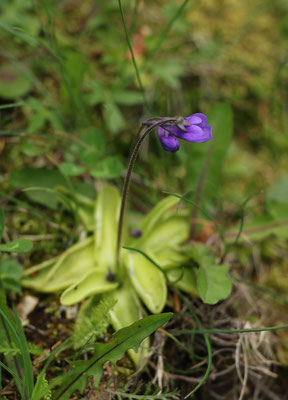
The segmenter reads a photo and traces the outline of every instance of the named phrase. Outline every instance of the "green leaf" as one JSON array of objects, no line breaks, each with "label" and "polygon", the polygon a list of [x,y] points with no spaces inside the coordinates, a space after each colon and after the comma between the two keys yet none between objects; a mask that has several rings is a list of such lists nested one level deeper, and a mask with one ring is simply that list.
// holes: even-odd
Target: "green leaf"
[{"label": "green leaf", "polygon": [[50,400],[52,397],[52,393],[49,387],[48,381],[46,380],[45,375],[45,371],[42,370],[37,376],[36,381],[32,395],[32,399],[30,400]]},{"label": "green leaf", "polygon": [[87,379],[92,375],[94,379],[94,385],[97,386],[103,372],[102,366],[107,360],[115,364],[117,360],[121,359],[127,350],[133,348],[131,349],[137,350],[142,341],[157,329],[171,319],[172,315],[171,313],[150,316],[138,321],[131,325],[116,332],[113,339],[110,343],[100,344],[96,344],[94,356],[90,360],[84,361],[79,361],[74,363],[74,368],[69,371],[63,378],[62,386],[57,390],[53,396],[53,400],[57,400],[61,398],[61,400],[69,399],[71,394],[78,389],[81,393],[86,385]]},{"label": "green leaf", "polygon": [[123,172],[124,167],[123,164],[120,159],[116,156],[112,156],[108,157],[104,160],[100,162],[94,167],[89,171],[92,176],[96,178],[105,179],[111,179],[121,177]]},{"label": "green leaf", "polygon": [[18,239],[8,243],[0,245],[0,251],[13,252],[19,253],[23,252],[27,252],[31,250],[33,246],[33,243],[29,240],[21,238],[19,239]]},{"label": "green leaf", "polygon": [[172,216],[166,220],[162,222],[157,224],[148,234],[144,230],[142,237],[139,238],[139,243],[142,243],[138,245],[136,239],[133,245],[135,247],[157,254],[157,252],[165,251],[165,249],[170,248],[174,248],[181,243],[182,243],[189,238],[190,225],[187,219],[180,216]]},{"label": "green leaf", "polygon": [[143,234],[142,238],[144,239],[150,235],[156,224],[158,224],[166,219],[170,216],[171,216],[171,212],[170,209],[174,207],[179,203],[179,199],[173,196],[167,196],[156,205],[143,220],[141,224],[140,228],[143,232]]},{"label": "green leaf", "polygon": [[98,194],[96,204],[94,217],[95,223],[95,252],[97,255],[97,261],[99,266],[106,268],[108,273],[108,268],[113,272],[116,267],[116,261],[115,256],[116,252],[117,230],[121,200],[118,190],[113,185],[105,185]]},{"label": "green leaf", "polygon": [[30,156],[36,156],[45,153],[48,149],[48,147],[38,146],[28,140],[26,140],[22,143],[21,148],[22,151],[25,155]]},{"label": "green leaf", "polygon": [[78,313],[74,326],[74,332],[72,336],[73,345],[74,349],[78,349],[82,347],[88,343],[92,343],[96,340],[104,337],[110,324],[111,320],[109,312],[114,306],[116,301],[110,296],[105,295],[103,296],[92,296],[86,301],[82,304]]},{"label": "green leaf", "polygon": [[[27,106],[31,105],[32,106],[38,106],[33,108],[33,113],[29,117],[27,131],[30,133],[38,133],[42,130],[47,129],[47,124],[55,129],[59,130],[63,129],[63,127],[57,113],[53,110],[48,109],[44,105],[39,102],[37,104],[33,98],[27,102]],[[49,145],[49,141],[47,144]]]},{"label": "green leaf", "polygon": [[232,289],[232,279],[229,277],[227,275],[229,267],[225,264],[221,265],[211,264],[203,262],[198,271],[197,284],[198,293],[203,301],[208,304],[216,304],[220,300],[224,299],[228,297]]},{"label": "green leaf", "polygon": [[[16,171],[11,174],[10,181],[11,185],[16,188],[39,187],[54,189],[57,185],[66,187],[67,183],[65,179],[59,171],[51,170],[47,168],[26,168]],[[30,192],[28,191],[24,193],[30,200],[41,204],[46,206],[51,209],[55,210],[57,208],[58,200],[55,194],[46,192],[48,191],[35,190]]]},{"label": "green leaf", "polygon": [[70,176],[78,176],[82,174],[85,170],[85,168],[83,167],[70,162],[64,162],[59,164],[59,168],[61,172],[65,175]]},{"label": "green leaf", "polygon": [[17,66],[14,64],[9,63],[4,64],[2,63],[0,70],[0,96],[4,99],[16,99],[28,93],[32,88],[31,80],[23,72],[23,67]]},{"label": "green leaf", "polygon": [[[133,323],[143,317],[143,313],[144,311],[142,306],[137,295],[134,290],[131,286],[127,277],[123,285],[116,290],[112,292],[108,293],[109,298],[112,298],[116,303],[110,311],[111,321],[114,328],[117,331]],[[143,361],[148,352],[149,342],[149,338],[146,338],[137,353],[131,349],[127,351],[129,355],[135,364],[135,365],[139,367],[139,363]]]},{"label": "green leaf", "polygon": [[32,267],[33,268],[31,272],[40,271],[36,277],[30,277],[22,281],[23,286],[32,288],[35,290],[46,292],[54,292],[63,289],[65,289],[81,279],[85,275],[94,269],[97,265],[94,259],[94,249],[93,236],[77,243],[64,252],[59,258],[46,261],[38,266]]},{"label": "green leaf", "polygon": [[123,129],[125,125],[125,121],[123,116],[120,110],[116,104],[112,103],[109,103],[105,105],[104,112],[104,118],[108,128],[112,134],[116,134],[117,133],[122,129]]},{"label": "green leaf", "polygon": [[16,292],[20,291],[21,285],[20,285],[22,274],[23,269],[21,265],[17,262],[14,260],[10,258],[7,259],[0,262],[0,280],[2,281],[3,287],[6,290],[11,290]]},{"label": "green leaf", "polygon": [[167,297],[167,286],[165,277],[163,273],[145,257],[139,253],[128,251],[126,264],[130,280],[135,290],[141,299],[152,313],[157,313],[161,312],[165,305]]},{"label": "green leaf", "polygon": [[176,268],[168,271],[167,272],[168,277],[174,286],[175,285],[181,290],[191,295],[199,297],[199,295],[197,289],[197,275],[195,270],[196,269],[191,266],[191,267]]},{"label": "green leaf", "polygon": [[82,279],[78,281],[72,286],[66,289],[62,294],[60,298],[61,303],[65,305],[71,305],[77,303],[91,295],[101,294],[115,289],[118,287],[118,282],[110,282],[107,278],[108,270],[99,267],[94,270],[86,274]]},{"label": "green leaf", "polygon": [[20,353],[13,356],[5,355],[6,362],[14,377],[14,375],[19,379],[15,379],[19,391],[23,399],[30,398],[33,390],[33,377],[32,366],[27,343],[21,323],[15,309],[13,317],[12,316],[6,302],[5,293],[0,288],[0,343],[9,343],[10,347],[18,348]]}]

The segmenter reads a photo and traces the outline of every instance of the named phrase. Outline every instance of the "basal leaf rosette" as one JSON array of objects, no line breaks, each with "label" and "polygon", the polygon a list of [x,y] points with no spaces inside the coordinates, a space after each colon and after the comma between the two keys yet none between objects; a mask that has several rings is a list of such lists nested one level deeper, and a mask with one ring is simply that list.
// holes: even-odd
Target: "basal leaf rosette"
[{"label": "basal leaf rosette", "polygon": [[[158,313],[162,311],[166,303],[167,295],[167,281],[163,272],[141,254],[123,248],[121,252],[121,265],[123,271],[118,278],[115,262],[115,255],[117,235],[117,228],[121,198],[119,192],[114,186],[106,185],[99,192],[95,203],[94,222],[94,234],[72,246],[58,257],[26,270],[22,284],[37,291],[49,293],[60,292],[60,302],[65,305],[70,305],[80,302],[89,296],[98,295],[111,296],[118,301],[111,312],[111,322],[116,330],[127,326],[143,316],[146,312],[143,303],[151,313]],[[143,220],[139,228],[140,238],[129,238],[125,225],[124,242],[125,246],[132,247],[142,250],[158,263],[162,269],[172,271],[181,267],[188,257],[182,253],[180,245],[188,239],[189,233],[189,223],[185,212],[175,209],[179,200],[175,197],[168,196],[157,204]],[[181,280],[177,283],[181,288]]]}]

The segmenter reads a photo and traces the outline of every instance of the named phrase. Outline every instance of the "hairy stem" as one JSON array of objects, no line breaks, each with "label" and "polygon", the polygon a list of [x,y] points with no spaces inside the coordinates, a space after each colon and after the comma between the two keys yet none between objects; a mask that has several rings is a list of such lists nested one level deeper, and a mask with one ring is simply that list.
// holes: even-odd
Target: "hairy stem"
[{"label": "hairy stem", "polygon": [[118,228],[117,240],[116,255],[116,262],[117,268],[119,268],[120,262],[120,252],[122,240],[123,225],[125,212],[125,208],[127,200],[129,189],[129,185],[132,173],[135,163],[138,154],[141,146],[144,140],[155,127],[171,122],[176,121],[176,118],[168,118],[170,119],[165,118],[151,124],[145,131],[141,137],[141,133],[147,122],[143,123],[138,134],[140,137],[136,142],[132,150],[128,165],[126,176],[124,182],[122,194],[122,198],[119,217]]}]

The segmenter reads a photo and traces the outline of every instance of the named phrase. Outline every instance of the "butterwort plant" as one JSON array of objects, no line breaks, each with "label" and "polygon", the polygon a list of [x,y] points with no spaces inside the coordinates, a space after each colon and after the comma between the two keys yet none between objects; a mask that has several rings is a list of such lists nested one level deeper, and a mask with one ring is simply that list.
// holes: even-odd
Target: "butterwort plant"
[{"label": "butterwort plant", "polygon": [[207,124],[208,120],[207,116],[201,113],[196,113],[186,118],[182,117],[171,118],[169,117],[150,119],[143,123],[138,133],[138,139],[132,151],[128,166],[126,177],[124,183],[118,228],[117,251],[117,265],[119,265],[119,258],[121,243],[121,236],[126,203],[132,171],[140,148],[144,140],[156,126],[159,139],[164,150],[170,152],[174,152],[178,151],[180,146],[178,138],[191,142],[201,143],[209,141],[212,137],[212,127]]},{"label": "butterwort plant", "polygon": [[[125,206],[127,199],[131,174],[141,145],[147,136],[156,128],[163,148],[167,151],[174,152],[179,149],[179,139],[197,143],[201,143],[211,139],[213,130],[207,123],[207,117],[203,114],[198,113],[186,118],[178,117],[153,118],[146,121],[141,125],[136,142],[132,150],[123,187],[122,197],[114,186],[106,184],[99,192],[95,203],[93,235],[75,244],[58,257],[31,268],[25,272],[24,286],[45,292],[54,292],[61,291],[60,302],[65,305],[72,305],[94,295],[100,300],[107,295],[116,303],[110,311],[111,323],[118,330],[142,318],[147,308],[152,314],[160,313],[166,304],[167,296],[167,283],[172,282],[180,289],[192,295],[198,295],[196,270],[187,264],[188,258],[181,245],[189,239],[190,225],[186,209],[175,211],[179,198],[172,196],[168,196],[159,202],[143,219],[135,235],[129,235],[125,214]],[[137,354],[130,349],[130,354],[135,363],[138,363],[141,353]],[[149,343],[147,339],[142,351],[142,355],[147,352]],[[122,242],[128,249],[123,250]]]}]

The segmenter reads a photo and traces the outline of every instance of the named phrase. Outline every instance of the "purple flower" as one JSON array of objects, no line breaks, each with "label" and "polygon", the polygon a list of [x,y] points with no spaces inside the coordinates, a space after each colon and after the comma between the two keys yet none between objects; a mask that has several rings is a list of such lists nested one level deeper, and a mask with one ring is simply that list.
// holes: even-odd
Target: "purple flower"
[{"label": "purple flower", "polygon": [[209,125],[207,125],[208,119],[204,114],[200,113],[196,113],[184,119],[178,123],[172,124],[167,123],[157,127],[157,132],[162,146],[164,150],[171,152],[177,152],[180,146],[178,139],[182,139],[191,142],[201,143],[210,140],[212,137],[212,127]]}]

